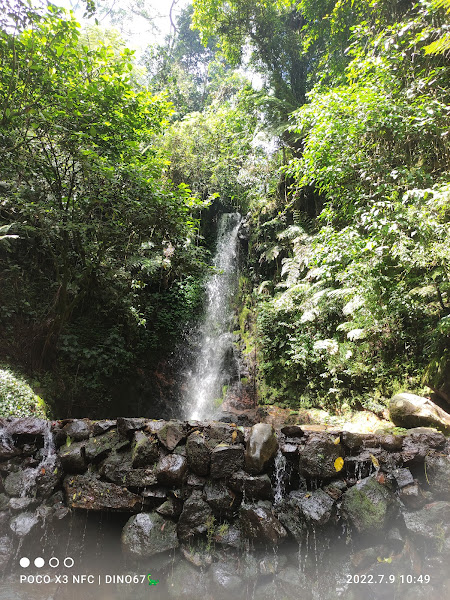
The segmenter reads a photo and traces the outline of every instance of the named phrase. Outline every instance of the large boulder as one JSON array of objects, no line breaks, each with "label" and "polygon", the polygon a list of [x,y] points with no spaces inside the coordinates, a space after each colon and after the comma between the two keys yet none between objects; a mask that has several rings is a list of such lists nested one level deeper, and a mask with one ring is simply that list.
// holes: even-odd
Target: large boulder
[{"label": "large boulder", "polygon": [[395,506],[395,497],[392,491],[386,486],[380,483],[374,477],[367,477],[346,491],[343,496],[342,510],[358,532],[374,532],[381,531],[386,525],[388,520],[392,513]]},{"label": "large boulder", "polygon": [[405,393],[395,395],[390,401],[389,406],[390,418],[395,425],[407,428],[426,426],[431,426],[446,432],[450,432],[450,415],[430,400],[413,394]]},{"label": "large boulder", "polygon": [[121,540],[124,553],[132,557],[149,557],[178,547],[179,543],[177,538],[176,525],[173,521],[168,520],[154,512],[150,513],[143,512],[131,517],[127,522],[122,532]]},{"label": "large boulder", "polygon": [[269,462],[275,455],[277,451],[278,445],[277,439],[272,425],[264,423],[258,423],[251,428],[250,435],[247,442],[245,457],[245,462],[246,468],[249,472],[257,474],[263,472]]}]

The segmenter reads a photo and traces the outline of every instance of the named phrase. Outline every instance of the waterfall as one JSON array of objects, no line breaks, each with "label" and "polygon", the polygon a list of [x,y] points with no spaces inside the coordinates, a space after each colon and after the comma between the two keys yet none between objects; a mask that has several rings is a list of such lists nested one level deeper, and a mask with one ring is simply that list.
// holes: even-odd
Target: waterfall
[{"label": "waterfall", "polygon": [[186,418],[196,420],[212,418],[217,409],[214,401],[222,398],[222,389],[233,377],[232,369],[233,357],[233,338],[230,328],[233,316],[231,300],[236,291],[237,283],[238,232],[242,216],[238,213],[222,214],[219,222],[216,251],[213,263],[215,270],[206,283],[206,299],[204,317],[200,330],[200,347],[194,368],[188,379],[185,407]]}]

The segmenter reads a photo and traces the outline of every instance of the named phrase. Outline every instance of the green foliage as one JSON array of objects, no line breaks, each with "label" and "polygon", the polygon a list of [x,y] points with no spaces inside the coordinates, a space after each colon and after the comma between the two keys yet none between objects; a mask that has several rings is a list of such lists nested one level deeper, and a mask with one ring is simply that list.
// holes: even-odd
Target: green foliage
[{"label": "green foliage", "polygon": [[13,372],[10,368],[3,366],[0,370],[0,417],[22,417],[33,416],[41,418],[48,418],[49,412],[47,407],[44,402],[33,390],[24,378]]},{"label": "green foliage", "polygon": [[7,333],[1,343],[2,353],[35,369],[53,368],[91,390],[105,386],[105,379],[122,374],[139,352],[169,346],[185,325],[179,318],[194,318],[198,285],[189,281],[202,275],[204,251],[196,245],[199,209],[206,205],[194,198],[185,183],[174,184],[167,176],[167,159],[155,141],[168,124],[173,108],[165,99],[153,95],[137,83],[132,53],[113,36],[81,35],[79,23],[52,5],[40,14],[30,13],[15,28],[0,29],[0,146],[2,153],[0,197],[1,228],[20,238],[0,240],[2,325]]},{"label": "green foliage", "polygon": [[170,176],[176,182],[183,181],[187,183],[195,194],[207,201],[218,198],[226,205],[237,208],[243,212],[247,209],[250,199],[260,191],[263,184],[264,170],[261,166],[265,160],[265,154],[253,143],[258,123],[258,114],[251,95],[251,89],[244,78],[235,74],[221,82],[224,88],[231,83],[238,91],[229,100],[225,100],[219,92],[213,103],[202,112],[191,113],[182,120],[174,123],[164,135],[164,146],[170,158]]},{"label": "green foliage", "polygon": [[349,54],[352,58],[345,71],[346,83],[333,86],[318,84],[309,94],[309,103],[292,114],[292,132],[302,138],[303,156],[292,159],[286,171],[295,181],[290,207],[294,207],[304,191],[313,188],[325,204],[312,234],[294,224],[283,231],[281,218],[277,227],[277,245],[262,254],[268,261],[281,253],[286,239],[291,241],[290,255],[282,259],[281,279],[272,298],[260,301],[258,321],[261,340],[261,371],[269,391],[280,399],[309,397],[323,405],[337,405],[349,396],[359,397],[388,396],[401,381],[404,387],[421,387],[421,373],[426,383],[438,387],[445,379],[449,351],[447,321],[450,310],[449,252],[450,210],[448,123],[448,67],[438,57],[428,57],[421,51],[433,36],[433,12],[423,4],[417,13],[376,31],[365,22],[354,28]]}]

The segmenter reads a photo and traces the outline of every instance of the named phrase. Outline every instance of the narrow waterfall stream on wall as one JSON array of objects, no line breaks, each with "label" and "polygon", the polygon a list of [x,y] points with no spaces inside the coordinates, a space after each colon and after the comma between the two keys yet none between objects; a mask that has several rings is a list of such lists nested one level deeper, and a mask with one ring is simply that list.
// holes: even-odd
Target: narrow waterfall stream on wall
[{"label": "narrow waterfall stream on wall", "polygon": [[231,301],[237,286],[238,235],[242,215],[238,213],[226,213],[221,216],[218,228],[216,252],[213,262],[215,270],[208,280],[206,286],[206,297],[204,318],[200,329],[199,352],[193,369],[188,379],[187,390],[184,411],[186,418],[199,420],[212,418],[217,411],[216,401],[222,399],[222,389],[232,378],[237,365],[233,359],[233,338],[230,327],[233,316]]}]

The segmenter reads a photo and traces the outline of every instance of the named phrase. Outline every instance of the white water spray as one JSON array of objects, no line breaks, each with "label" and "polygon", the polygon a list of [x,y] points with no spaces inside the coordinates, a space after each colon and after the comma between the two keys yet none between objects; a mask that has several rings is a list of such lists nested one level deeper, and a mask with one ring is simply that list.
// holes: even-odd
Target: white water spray
[{"label": "white water spray", "polygon": [[238,212],[221,215],[219,225],[216,252],[213,263],[216,270],[206,283],[206,300],[204,320],[200,332],[200,351],[193,370],[189,378],[186,398],[185,411],[187,419],[198,420],[212,418],[217,409],[214,401],[221,399],[223,385],[229,382],[230,376],[227,370],[227,358],[232,352],[232,335],[230,328],[233,315],[231,305],[231,300],[236,290],[237,278],[238,238],[238,232],[241,221],[241,216]]}]

